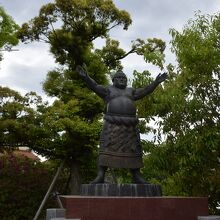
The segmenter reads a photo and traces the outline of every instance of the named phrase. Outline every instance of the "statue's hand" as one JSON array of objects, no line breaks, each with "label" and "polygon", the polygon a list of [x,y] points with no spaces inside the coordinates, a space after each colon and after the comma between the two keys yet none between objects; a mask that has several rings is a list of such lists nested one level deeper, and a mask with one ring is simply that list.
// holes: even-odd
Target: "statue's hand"
[{"label": "statue's hand", "polygon": [[88,76],[88,74],[87,69],[85,64],[82,65],[84,66],[77,65],[76,70],[79,74],[80,76],[84,78]]},{"label": "statue's hand", "polygon": [[161,83],[166,80],[168,75],[166,74],[168,73],[162,73],[164,74],[160,74],[157,76],[155,81],[159,83]]}]

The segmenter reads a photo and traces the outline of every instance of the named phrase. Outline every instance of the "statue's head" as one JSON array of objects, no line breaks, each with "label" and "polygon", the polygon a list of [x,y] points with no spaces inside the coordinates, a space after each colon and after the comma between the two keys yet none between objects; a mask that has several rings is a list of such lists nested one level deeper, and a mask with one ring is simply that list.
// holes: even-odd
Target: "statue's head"
[{"label": "statue's head", "polygon": [[125,74],[120,70],[116,72],[112,79],[113,85],[118,88],[123,89],[125,89],[127,85],[127,78]]}]

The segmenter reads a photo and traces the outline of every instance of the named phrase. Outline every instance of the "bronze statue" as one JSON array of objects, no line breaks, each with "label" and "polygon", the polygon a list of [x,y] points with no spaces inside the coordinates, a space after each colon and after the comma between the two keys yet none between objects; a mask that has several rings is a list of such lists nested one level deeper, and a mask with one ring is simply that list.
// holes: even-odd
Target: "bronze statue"
[{"label": "bronze statue", "polygon": [[127,76],[121,71],[119,71],[114,75],[112,80],[113,84],[106,87],[98,84],[91,78],[89,76],[85,66],[77,66],[76,70],[86,83],[88,87],[104,100],[106,104],[104,115],[104,123],[100,139],[100,145],[98,163],[98,174],[94,181],[90,182],[94,184],[99,183],[104,183],[105,173],[108,167],[115,168],[126,168],[130,169],[133,179],[133,183],[138,184],[148,183],[140,176],[140,168],[143,167],[142,154],[142,150],[140,142],[140,136],[137,125],[138,125],[138,119],[136,113],[135,101],[144,97],[153,92],[156,87],[167,78],[167,73],[159,74],[151,84],[143,88],[133,89],[135,88],[127,88]]}]

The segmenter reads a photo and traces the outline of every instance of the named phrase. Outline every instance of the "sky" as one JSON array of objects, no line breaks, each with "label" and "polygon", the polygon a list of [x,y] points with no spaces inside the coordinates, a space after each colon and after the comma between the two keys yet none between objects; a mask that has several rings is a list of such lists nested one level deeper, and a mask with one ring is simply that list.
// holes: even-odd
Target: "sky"
[{"label": "sky", "polygon": [[[126,10],[130,15],[133,21],[131,26],[125,31],[119,28],[111,32],[111,37],[119,41],[122,48],[128,51],[131,45],[131,41],[140,38],[144,39],[156,37],[165,41],[167,45],[166,54],[167,63],[171,62],[171,63],[175,62],[175,56],[171,54],[169,42],[171,38],[169,34],[169,29],[174,28],[180,31],[190,18],[191,20],[194,16],[195,12],[199,11],[203,14],[212,14],[220,12],[220,0],[136,0],[112,0],[119,9]],[[24,95],[26,92],[34,91],[45,99],[47,98],[42,89],[42,84],[46,77],[47,72],[55,68],[56,66],[53,56],[50,54],[48,45],[43,43],[32,43],[30,44],[20,44],[14,48],[19,50],[18,51],[10,52],[4,52],[4,58],[0,65],[0,86],[6,86],[19,92]],[[41,6],[49,2],[53,2],[53,0],[0,0],[0,6],[4,7],[7,13],[12,16],[16,23],[20,25],[25,22],[38,15],[39,10]],[[130,79],[134,70],[141,71],[148,69],[148,70],[152,71],[152,75],[155,76],[159,73],[159,70],[145,63],[142,58],[132,55],[123,60],[124,73],[126,73]],[[102,43],[101,41],[96,41],[95,46],[100,47]]]}]

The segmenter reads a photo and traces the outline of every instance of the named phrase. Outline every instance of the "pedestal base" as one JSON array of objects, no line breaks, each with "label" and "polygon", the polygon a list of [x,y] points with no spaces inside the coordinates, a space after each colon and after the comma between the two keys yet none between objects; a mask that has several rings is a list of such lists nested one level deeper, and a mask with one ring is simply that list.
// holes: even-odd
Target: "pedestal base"
[{"label": "pedestal base", "polygon": [[103,197],[69,196],[60,196],[61,200],[66,211],[66,218],[69,219],[74,218],[78,218],[82,220],[148,220],[197,220],[198,216],[208,216],[208,198],[198,198],[196,197],[190,198],[158,197]]},{"label": "pedestal base", "polygon": [[82,184],[81,189],[81,196],[116,196],[121,197],[125,196],[136,197],[153,197],[158,196],[156,197],[162,196],[162,191],[160,186],[159,185],[147,184]]}]

